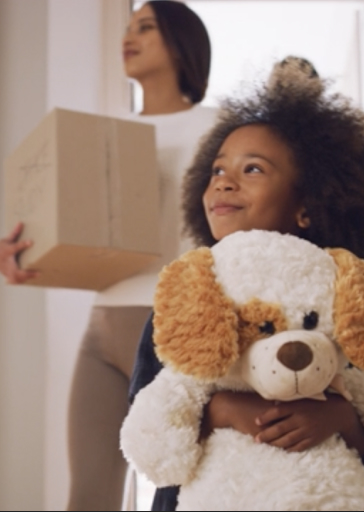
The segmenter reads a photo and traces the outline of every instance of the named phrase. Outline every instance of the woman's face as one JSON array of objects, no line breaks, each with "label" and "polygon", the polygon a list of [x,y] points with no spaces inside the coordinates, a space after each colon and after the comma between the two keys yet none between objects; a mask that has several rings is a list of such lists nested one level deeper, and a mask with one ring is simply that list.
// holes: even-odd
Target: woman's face
[{"label": "woman's face", "polygon": [[125,71],[128,77],[141,81],[147,77],[153,75],[159,75],[166,72],[175,72],[174,64],[171,53],[164,41],[157,22],[157,19],[151,6],[146,4],[133,14],[122,43],[122,52]]},{"label": "woman's face", "polygon": [[308,227],[309,223],[297,189],[298,173],[291,149],[267,125],[249,125],[240,128],[230,134],[222,145],[214,162],[210,183],[204,194],[203,201],[205,212],[212,234],[217,241],[227,235],[240,230],[263,229],[295,234],[299,227],[303,228]]}]

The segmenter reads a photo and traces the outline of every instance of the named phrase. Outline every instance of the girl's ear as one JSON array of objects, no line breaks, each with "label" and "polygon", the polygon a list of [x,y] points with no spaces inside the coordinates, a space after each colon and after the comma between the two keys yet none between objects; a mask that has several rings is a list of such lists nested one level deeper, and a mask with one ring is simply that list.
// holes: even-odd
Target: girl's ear
[{"label": "girl's ear", "polygon": [[296,216],[296,220],[298,227],[303,228],[301,229],[306,229],[310,226],[311,222],[306,209],[303,205],[299,210]]},{"label": "girl's ear", "polygon": [[327,249],[327,251],[334,259],[337,266],[335,292],[334,311],[335,339],[342,349],[345,355],[354,366],[364,369],[364,260],[360,259],[350,252],[346,250],[338,248],[339,249]]},{"label": "girl's ear", "polygon": [[157,286],[154,303],[154,339],[157,355],[162,362],[166,363],[176,370],[194,377],[213,380],[222,377],[239,356],[238,316],[235,311],[233,302],[224,294],[221,287],[217,282],[213,268],[214,262],[211,250],[205,247],[187,253],[163,269]]}]

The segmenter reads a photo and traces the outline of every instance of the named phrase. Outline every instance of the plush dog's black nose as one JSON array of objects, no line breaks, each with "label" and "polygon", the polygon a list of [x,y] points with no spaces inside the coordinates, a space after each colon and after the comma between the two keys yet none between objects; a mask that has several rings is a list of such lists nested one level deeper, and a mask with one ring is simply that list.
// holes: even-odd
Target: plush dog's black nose
[{"label": "plush dog's black nose", "polygon": [[300,371],[308,367],[311,363],[313,359],[313,353],[310,347],[304,343],[299,341],[291,341],[293,342],[288,342],[283,345],[280,348],[277,354],[278,360],[285,366],[290,369],[294,371]]}]

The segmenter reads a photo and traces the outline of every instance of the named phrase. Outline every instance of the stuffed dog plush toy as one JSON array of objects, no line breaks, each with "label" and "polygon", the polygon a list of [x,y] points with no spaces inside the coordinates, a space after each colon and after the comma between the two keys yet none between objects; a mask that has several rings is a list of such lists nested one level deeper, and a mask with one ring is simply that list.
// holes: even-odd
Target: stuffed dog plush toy
[{"label": "stuffed dog plush toy", "polygon": [[364,467],[356,451],[348,448],[338,434],[318,446],[303,453],[290,453],[266,444],[256,443],[252,437],[230,429],[218,429],[205,441],[199,442],[200,423],[204,407],[214,392],[224,389],[258,393],[266,399],[286,401],[308,398],[324,400],[326,392],[336,392],[353,401],[360,418],[364,421],[364,380],[360,369],[364,368],[364,262],[344,249],[322,249],[292,235],[255,230],[229,235],[210,249],[205,247],[188,252],[162,270],[155,297],[154,336],[156,353],[165,366],[153,382],[139,392],[122,427],[121,446],[129,462],[159,487],[181,485],[177,510],[322,511],[364,510]]}]

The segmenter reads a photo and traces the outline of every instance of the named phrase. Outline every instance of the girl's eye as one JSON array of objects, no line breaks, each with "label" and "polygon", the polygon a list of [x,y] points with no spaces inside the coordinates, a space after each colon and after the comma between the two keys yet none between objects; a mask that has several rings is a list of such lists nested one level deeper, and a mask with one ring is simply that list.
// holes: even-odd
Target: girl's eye
[{"label": "girl's eye", "polygon": [[255,165],[249,165],[249,166],[245,168],[244,172],[248,174],[256,174],[264,172],[261,169]]},{"label": "girl's eye", "polygon": [[212,170],[212,176],[220,176],[224,174],[224,170],[220,167],[214,167]]}]

